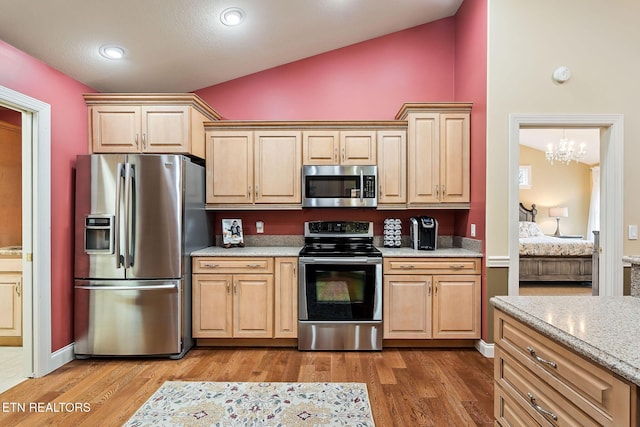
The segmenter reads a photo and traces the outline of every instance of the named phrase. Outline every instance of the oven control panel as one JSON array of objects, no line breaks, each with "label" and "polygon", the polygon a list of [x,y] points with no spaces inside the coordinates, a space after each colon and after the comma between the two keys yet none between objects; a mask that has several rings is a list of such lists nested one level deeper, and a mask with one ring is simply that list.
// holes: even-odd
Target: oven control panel
[{"label": "oven control panel", "polygon": [[331,233],[360,234],[366,235],[371,231],[372,233],[372,223],[364,221],[314,221],[307,223],[307,229],[310,234],[314,235]]}]

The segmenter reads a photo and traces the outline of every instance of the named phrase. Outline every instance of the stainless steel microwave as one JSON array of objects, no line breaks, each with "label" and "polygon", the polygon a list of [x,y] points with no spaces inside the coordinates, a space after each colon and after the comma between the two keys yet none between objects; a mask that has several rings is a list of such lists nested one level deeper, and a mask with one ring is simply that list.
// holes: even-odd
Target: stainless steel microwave
[{"label": "stainless steel microwave", "polygon": [[377,166],[373,165],[353,166],[329,166],[305,165],[302,171],[302,207],[377,207]]}]

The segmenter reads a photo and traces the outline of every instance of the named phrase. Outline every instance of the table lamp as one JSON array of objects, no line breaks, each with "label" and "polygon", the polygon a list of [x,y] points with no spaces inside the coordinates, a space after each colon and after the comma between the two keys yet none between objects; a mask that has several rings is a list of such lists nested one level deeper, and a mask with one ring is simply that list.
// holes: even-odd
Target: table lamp
[{"label": "table lamp", "polygon": [[561,236],[563,235],[560,230],[560,218],[563,217],[568,217],[568,208],[566,207],[553,207],[549,209],[549,216],[551,217],[555,217],[557,222],[557,227],[555,232],[552,236]]}]

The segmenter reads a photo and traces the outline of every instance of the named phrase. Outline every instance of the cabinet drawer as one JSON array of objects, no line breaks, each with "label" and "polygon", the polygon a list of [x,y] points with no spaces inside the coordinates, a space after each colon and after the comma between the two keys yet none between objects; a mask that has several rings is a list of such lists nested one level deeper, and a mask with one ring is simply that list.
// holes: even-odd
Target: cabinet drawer
[{"label": "cabinet drawer", "polygon": [[480,274],[480,258],[384,258],[384,274]]},{"label": "cabinet drawer", "polygon": [[505,391],[497,383],[494,390],[494,415],[499,426],[504,427],[537,427],[541,425],[535,421],[521,405],[516,402],[515,398]]},{"label": "cabinet drawer", "polygon": [[627,425],[630,418],[630,389],[629,385],[598,365],[585,359],[498,310],[496,311],[495,334],[497,347],[510,355],[560,394],[602,425]]},{"label": "cabinet drawer", "polygon": [[499,348],[496,348],[494,358],[496,383],[517,402],[540,425],[593,427],[602,425],[575,406],[537,376]]},{"label": "cabinet drawer", "polygon": [[273,268],[274,262],[272,257],[249,258],[241,257],[193,257],[193,273],[273,273]]}]

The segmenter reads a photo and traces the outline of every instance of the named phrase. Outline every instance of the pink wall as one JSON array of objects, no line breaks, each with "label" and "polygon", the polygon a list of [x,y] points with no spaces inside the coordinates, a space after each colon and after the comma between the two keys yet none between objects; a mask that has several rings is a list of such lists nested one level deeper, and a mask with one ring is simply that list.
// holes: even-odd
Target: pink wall
[{"label": "pink wall", "polygon": [[227,119],[238,120],[379,120],[392,119],[405,101],[454,101],[454,49],[455,23],[452,17],[432,23],[416,27],[301,60],[196,91],[204,99]]},{"label": "pink wall", "polygon": [[73,284],[73,170],[76,154],[87,153],[87,109],[81,94],[95,91],[0,40],[0,84],[11,89],[51,105],[51,244],[52,346],[51,350],[55,351],[73,342],[73,302],[72,298]]},{"label": "pink wall", "polygon": [[[456,235],[470,236],[470,224],[476,224],[476,238],[483,240],[483,251],[485,242],[486,186],[486,95],[487,70],[487,0],[464,1],[456,15],[456,64],[455,97],[456,101],[469,101],[473,102],[471,118],[471,206],[466,219],[456,221]],[[483,285],[482,312],[487,314],[486,286]],[[482,337],[487,338],[487,317],[482,316]],[[483,264],[483,274],[482,283],[486,283],[486,265]]]}]

